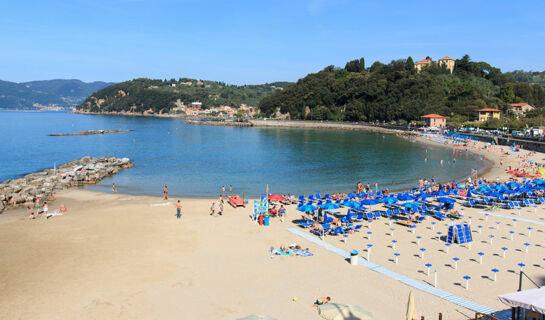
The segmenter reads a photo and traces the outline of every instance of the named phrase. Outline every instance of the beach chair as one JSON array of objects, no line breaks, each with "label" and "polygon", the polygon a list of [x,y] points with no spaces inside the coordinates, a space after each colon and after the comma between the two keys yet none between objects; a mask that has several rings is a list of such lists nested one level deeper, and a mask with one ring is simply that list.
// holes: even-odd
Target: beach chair
[{"label": "beach chair", "polygon": [[299,196],[299,201],[302,203],[306,202],[306,200],[304,196],[302,195]]},{"label": "beach chair", "polygon": [[358,214],[355,220],[357,221],[361,221],[365,218],[364,215],[365,214]]},{"label": "beach chair", "polygon": [[332,229],[329,233],[331,235],[337,235],[342,234],[346,231],[342,228],[340,227],[336,227]]},{"label": "beach chair", "polygon": [[360,231],[363,225],[359,224],[360,225],[355,225],[353,228],[354,231],[356,232]]},{"label": "beach chair", "polygon": [[393,214],[392,210],[391,209],[386,211],[386,215],[387,217],[391,217]]},{"label": "beach chair", "polygon": [[525,199],[524,202],[524,203],[526,206],[530,206],[533,205],[534,201],[533,203],[533,200],[529,199]]},{"label": "beach chair", "polygon": [[365,213],[365,218],[366,216],[367,220],[373,220],[374,218],[374,217],[373,213],[369,212]]},{"label": "beach chair", "polygon": [[324,199],[333,200],[333,198],[331,198],[330,194],[325,194]]},{"label": "beach chair", "polygon": [[379,218],[381,217],[381,213],[380,211],[377,211],[373,212],[374,217],[378,219]]},{"label": "beach chair", "polygon": [[434,217],[435,217],[440,220],[443,220],[448,218],[439,211],[434,211],[433,213]]},{"label": "beach chair", "polygon": [[400,209],[397,209],[397,208],[393,210],[393,213],[396,215],[400,215],[401,213],[400,214]]},{"label": "beach chair", "polygon": [[317,200],[318,199],[319,201],[319,199],[323,199],[323,198],[318,192],[315,196]]},{"label": "beach chair", "polygon": [[313,221],[311,220],[305,220],[307,221],[297,222],[296,224],[304,228],[305,228],[309,227],[313,225]]}]

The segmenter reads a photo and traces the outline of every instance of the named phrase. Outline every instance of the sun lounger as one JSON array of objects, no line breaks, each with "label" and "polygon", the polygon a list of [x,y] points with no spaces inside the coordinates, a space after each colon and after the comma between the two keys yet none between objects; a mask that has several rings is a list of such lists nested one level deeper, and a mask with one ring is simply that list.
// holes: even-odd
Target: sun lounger
[{"label": "sun lounger", "polygon": [[366,213],[365,214],[366,218],[368,219],[366,220],[373,220],[374,218],[374,217],[373,213],[369,212],[368,212]]},{"label": "sun lounger", "polygon": [[411,222],[407,220],[396,220],[396,223],[402,225],[402,226],[411,227],[415,227],[414,223]]},{"label": "sun lounger", "polygon": [[379,218],[381,217],[381,213],[380,211],[377,211],[373,212],[374,217],[378,219]]},{"label": "sun lounger", "polygon": [[434,211],[433,213],[435,217],[439,219],[440,220],[447,219],[447,217],[440,212],[438,211]]}]

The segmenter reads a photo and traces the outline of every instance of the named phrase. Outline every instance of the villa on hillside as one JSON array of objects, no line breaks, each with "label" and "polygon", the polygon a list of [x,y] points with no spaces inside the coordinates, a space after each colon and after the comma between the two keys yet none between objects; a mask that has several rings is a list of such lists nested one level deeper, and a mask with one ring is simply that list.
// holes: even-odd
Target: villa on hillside
[{"label": "villa on hillside", "polygon": [[[446,66],[447,69],[452,73],[454,69],[455,64],[455,60],[449,57],[450,56],[446,56],[438,60],[437,64],[440,66]],[[415,62],[415,68],[419,74],[421,72],[423,68],[431,65],[435,63],[430,59],[424,59],[417,62]]]},{"label": "villa on hillside", "polygon": [[529,111],[535,110],[535,106],[529,104],[525,102],[521,102],[523,103],[511,103],[509,109],[514,114],[516,115],[517,119],[522,115],[523,116]]},{"label": "villa on hillside", "polygon": [[487,121],[491,119],[500,119],[501,110],[497,109],[489,108],[485,108],[483,109],[476,110],[478,111],[478,121],[482,122]]},{"label": "villa on hillside", "polygon": [[426,126],[428,127],[445,128],[446,126],[446,117],[436,114],[430,114],[420,117],[426,122]]}]

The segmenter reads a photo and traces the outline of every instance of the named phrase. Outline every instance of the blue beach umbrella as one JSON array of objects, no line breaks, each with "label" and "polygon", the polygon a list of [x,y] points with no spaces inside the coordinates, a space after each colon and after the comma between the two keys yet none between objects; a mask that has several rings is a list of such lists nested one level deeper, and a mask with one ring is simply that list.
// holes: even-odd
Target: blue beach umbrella
[{"label": "blue beach umbrella", "polygon": [[326,203],[320,206],[323,209],[329,210],[334,209],[340,208],[338,207],[340,206],[334,203]]},{"label": "blue beach umbrella", "polygon": [[357,196],[353,193],[348,193],[348,197],[353,198],[355,198]]},{"label": "blue beach umbrella", "polygon": [[507,182],[506,185],[510,188],[517,188],[523,185],[521,185],[521,184],[514,181],[509,181],[511,182]]},{"label": "blue beach umbrella", "polygon": [[434,192],[433,191],[432,195],[437,196],[443,196],[448,195],[448,193],[442,190]]},{"label": "blue beach umbrella", "polygon": [[498,198],[502,196],[502,194],[497,192],[486,192],[485,195],[492,197],[498,197]]},{"label": "blue beach umbrella", "polygon": [[412,196],[404,194],[402,194],[397,196],[397,199],[403,201],[411,200],[415,200],[416,198]]},{"label": "blue beach umbrella", "polygon": [[398,201],[399,200],[393,197],[386,197],[379,200],[380,203],[385,203],[390,204],[394,203]]},{"label": "blue beach umbrella", "polygon": [[537,185],[541,185],[545,184],[545,180],[534,180],[533,183],[535,183]]},{"label": "blue beach umbrella", "polygon": [[486,192],[493,191],[492,188],[488,187],[490,186],[484,185],[486,186],[482,186],[476,189],[478,191],[482,192]]},{"label": "blue beach umbrella", "polygon": [[437,198],[436,201],[444,203],[455,203],[456,201],[455,199],[443,197],[439,197],[441,198]]},{"label": "blue beach umbrella", "polygon": [[379,201],[375,199],[363,199],[365,200],[361,201],[361,204],[368,205],[375,205],[379,203]]},{"label": "blue beach umbrella", "polygon": [[405,206],[407,208],[411,208],[420,207],[420,204],[413,202],[406,202],[408,203],[404,203],[403,206]]},{"label": "blue beach umbrella", "polygon": [[297,208],[298,211],[307,212],[311,212],[318,209],[319,208],[313,205],[307,204],[308,205],[303,205]]},{"label": "blue beach umbrella", "polygon": [[343,201],[342,205],[348,207],[354,208],[358,208],[360,205],[359,203],[352,200],[349,200],[344,202]]},{"label": "blue beach umbrella", "polygon": [[509,189],[507,186],[503,185],[497,185],[496,187],[495,185],[495,190],[499,192],[501,192],[505,191]]},{"label": "blue beach umbrella", "polygon": [[418,196],[422,199],[427,199],[425,198],[433,197],[433,195],[426,193],[420,193]]}]

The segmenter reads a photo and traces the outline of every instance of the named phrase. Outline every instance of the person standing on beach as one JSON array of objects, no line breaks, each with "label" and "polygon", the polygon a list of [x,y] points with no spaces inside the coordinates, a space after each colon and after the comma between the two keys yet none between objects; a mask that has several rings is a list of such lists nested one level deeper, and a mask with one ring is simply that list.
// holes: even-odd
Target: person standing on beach
[{"label": "person standing on beach", "polygon": [[34,213],[31,207],[32,206],[27,206],[27,212],[29,215],[29,219],[34,219],[35,217],[34,218]]},{"label": "person standing on beach", "polygon": [[114,182],[112,185],[112,192],[115,193],[116,193],[116,187]]},{"label": "person standing on beach", "polygon": [[225,186],[222,186],[222,197],[225,193]]},{"label": "person standing on beach", "polygon": [[163,187],[163,200],[168,200],[168,189],[166,184],[164,184]]},{"label": "person standing on beach", "polygon": [[229,185],[229,194],[233,193],[232,192],[232,185]]},{"label": "person standing on beach", "polygon": [[48,206],[47,202],[44,202],[44,207],[43,209],[44,215],[47,219],[48,211]]},{"label": "person standing on beach", "polygon": [[174,205],[176,208],[176,215],[177,219],[181,219],[181,211],[182,205],[179,199]]}]

